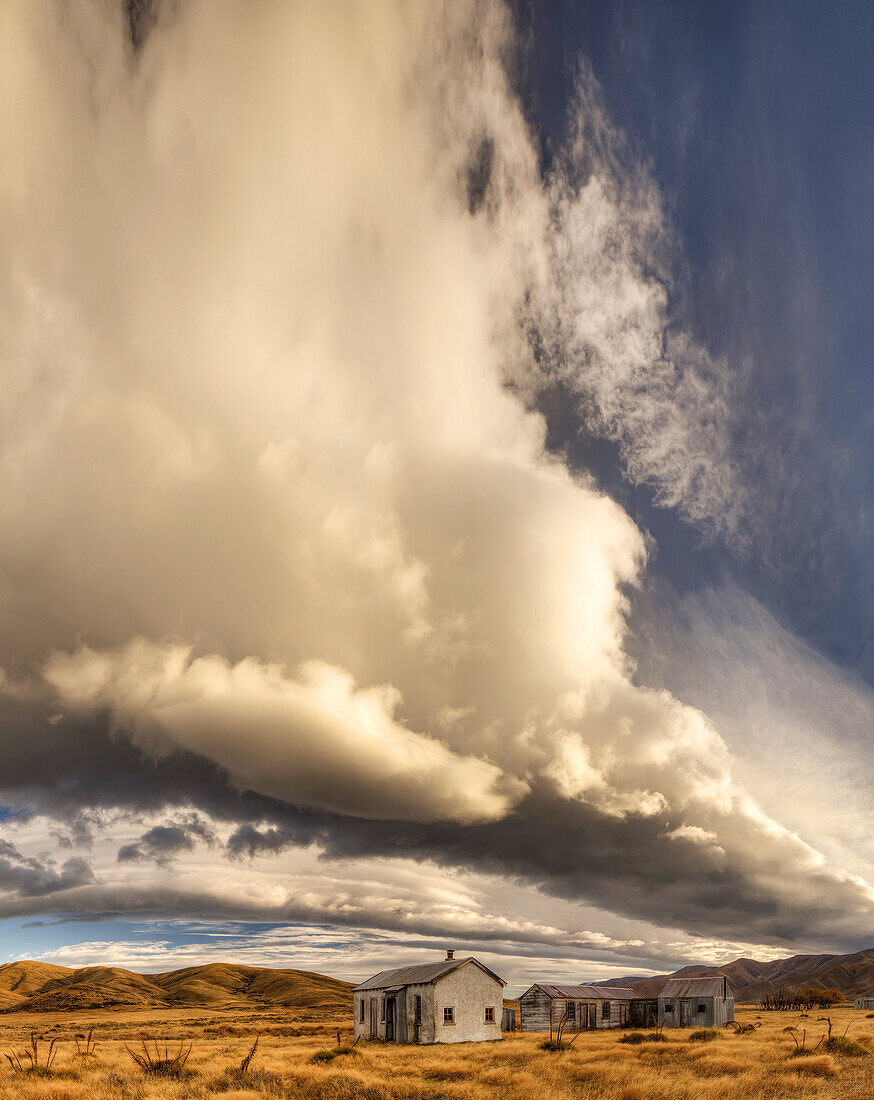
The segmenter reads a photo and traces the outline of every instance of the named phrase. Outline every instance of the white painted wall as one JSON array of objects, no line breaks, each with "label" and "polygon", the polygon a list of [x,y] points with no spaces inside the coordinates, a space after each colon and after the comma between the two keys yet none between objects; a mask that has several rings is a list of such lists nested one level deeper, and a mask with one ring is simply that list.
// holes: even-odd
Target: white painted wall
[{"label": "white painted wall", "polygon": [[[502,1038],[501,1025],[501,1016],[503,1004],[503,986],[473,962],[467,962],[434,983],[434,997],[435,1043],[449,1043],[498,1040]],[[455,1023],[448,1025],[443,1023],[444,1009],[447,1005],[454,1008]],[[492,1007],[494,1011],[494,1023],[485,1023],[485,1007]]]}]

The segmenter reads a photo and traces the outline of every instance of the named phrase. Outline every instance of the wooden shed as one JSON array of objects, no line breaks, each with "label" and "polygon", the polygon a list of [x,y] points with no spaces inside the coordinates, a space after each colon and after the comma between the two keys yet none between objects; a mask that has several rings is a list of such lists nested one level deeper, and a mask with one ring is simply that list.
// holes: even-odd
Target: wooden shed
[{"label": "wooden shed", "polygon": [[681,978],[669,979],[658,996],[658,1026],[685,1028],[721,1027],[734,1020],[734,1001],[732,992],[724,976],[700,978]]},{"label": "wooden shed", "polygon": [[638,996],[633,990],[620,987],[581,985],[560,985],[537,983],[529,988],[519,1000],[522,1031],[548,1032],[564,1021],[565,1032],[625,1027],[630,1022],[629,1006]]},{"label": "wooden shed", "polygon": [[854,1007],[861,1010],[874,1011],[874,996],[863,996],[855,999],[854,1003]]}]

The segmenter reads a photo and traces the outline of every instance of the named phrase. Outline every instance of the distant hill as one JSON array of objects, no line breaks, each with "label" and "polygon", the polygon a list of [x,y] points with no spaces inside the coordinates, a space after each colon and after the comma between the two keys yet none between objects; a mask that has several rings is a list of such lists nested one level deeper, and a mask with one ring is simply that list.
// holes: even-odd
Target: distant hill
[{"label": "distant hill", "polygon": [[798,955],[769,962],[761,962],[751,959],[741,958],[722,966],[688,966],[673,973],[649,977],[632,976],[613,979],[596,984],[629,987],[646,996],[656,996],[667,978],[726,975],[734,992],[736,1001],[755,1002],[762,994],[779,986],[799,987],[808,986],[839,989],[848,999],[865,994],[874,995],[874,949],[867,949],[856,953],[844,955]]},{"label": "distant hill", "polygon": [[291,969],[271,969],[228,964],[212,964],[157,974],[144,975],[115,967],[93,967],[73,969],[29,961],[0,965],[0,1012],[21,1011],[47,1012],[120,1007],[142,1008],[161,1007],[176,1008],[195,1007],[251,1009],[269,1007],[319,1007],[348,1009],[351,1004],[351,984],[319,974]]}]

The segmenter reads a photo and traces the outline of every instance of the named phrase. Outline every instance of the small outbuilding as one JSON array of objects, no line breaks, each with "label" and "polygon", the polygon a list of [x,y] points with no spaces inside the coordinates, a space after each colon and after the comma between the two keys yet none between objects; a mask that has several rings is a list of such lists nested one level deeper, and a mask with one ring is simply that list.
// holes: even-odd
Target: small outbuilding
[{"label": "small outbuilding", "polygon": [[854,1007],[861,1010],[874,1011],[874,996],[863,996],[855,999],[854,1003]]},{"label": "small outbuilding", "polygon": [[450,1043],[498,1040],[502,1038],[503,991],[506,982],[473,957],[455,959],[451,949],[443,961],[382,971],[353,990],[355,1036],[399,1043]]},{"label": "small outbuilding", "polygon": [[668,980],[658,996],[658,1026],[690,1028],[720,1027],[734,1020],[734,1001],[732,992],[724,976],[701,978],[677,978]]},{"label": "small outbuilding", "polygon": [[522,1031],[547,1032],[564,1022],[565,1032],[625,1027],[629,1021],[629,1006],[638,996],[633,990],[620,987],[535,983],[519,999]]}]

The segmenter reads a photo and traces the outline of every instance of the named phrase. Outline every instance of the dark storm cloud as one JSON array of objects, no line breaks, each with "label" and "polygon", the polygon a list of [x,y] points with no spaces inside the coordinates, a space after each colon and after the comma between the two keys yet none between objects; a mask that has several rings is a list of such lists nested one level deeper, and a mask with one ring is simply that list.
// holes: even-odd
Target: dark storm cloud
[{"label": "dark storm cloud", "polygon": [[157,864],[165,864],[175,856],[194,849],[198,843],[215,844],[215,833],[208,823],[196,814],[180,815],[170,823],[154,826],[143,834],[136,842],[124,845],[118,851],[117,856],[118,862],[142,862],[151,861]]},{"label": "dark storm cloud", "polygon": [[[279,854],[291,848],[317,844],[328,858],[398,857],[432,861],[441,866],[515,878],[559,898],[596,904],[630,917],[678,927],[708,937],[717,926],[721,937],[766,943],[789,943],[803,936],[809,942],[856,944],[866,937],[864,903],[852,881],[842,886],[824,869],[807,868],[802,890],[797,891],[778,864],[766,869],[772,880],[763,882],[755,852],[726,866],[712,845],[667,835],[679,823],[663,817],[611,817],[583,804],[555,798],[547,786],[538,787],[511,815],[496,823],[474,826],[357,819],[290,805],[236,788],[219,768],[188,754],[155,760],[134,747],[125,735],[111,732],[108,723],[39,722],[26,705],[4,703],[4,728],[29,729],[28,737],[17,738],[17,767],[3,776],[2,797],[65,820],[96,804],[126,815],[164,811],[170,818],[118,852],[119,861],[164,861],[212,839],[210,820],[234,826],[225,851],[232,860]],[[106,914],[135,911],[143,897],[126,901],[109,891],[82,895],[81,902]],[[207,917],[217,902],[171,892],[173,911],[181,917]],[[222,917],[278,919],[275,910],[239,909],[230,901],[221,904]],[[314,913],[293,907],[281,914],[288,919],[308,919]],[[48,754],[56,761],[50,776],[34,766]],[[15,912],[38,911],[16,904]],[[65,752],[64,745],[77,745],[79,751]],[[34,866],[30,875],[37,882],[40,871]],[[148,911],[160,913],[157,899]]]},{"label": "dark storm cloud", "polygon": [[70,858],[59,865],[56,861],[49,859],[42,860],[24,856],[15,846],[0,838],[0,891],[7,892],[17,898],[39,898],[42,905],[46,896],[70,890],[94,882],[94,874],[89,864],[81,858]]}]

